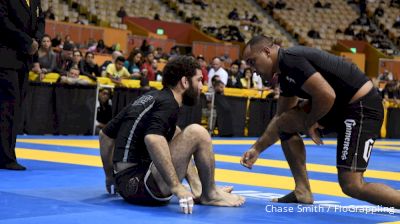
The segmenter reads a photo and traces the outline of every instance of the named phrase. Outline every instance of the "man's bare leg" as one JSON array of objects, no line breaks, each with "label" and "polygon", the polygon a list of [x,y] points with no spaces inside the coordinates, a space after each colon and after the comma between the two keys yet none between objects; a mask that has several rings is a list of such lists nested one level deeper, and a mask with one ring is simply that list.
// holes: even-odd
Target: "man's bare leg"
[{"label": "man's bare leg", "polygon": [[275,202],[290,203],[298,203],[313,204],[313,198],[307,173],[306,166],[306,155],[304,143],[301,137],[297,133],[286,140],[282,141],[282,148],[289,165],[290,169],[295,181],[295,190],[289,194],[281,198],[271,200]]},{"label": "man's bare leg", "polygon": [[[200,203],[200,199],[202,191],[202,188],[200,179],[195,165],[193,160],[191,160],[188,166],[187,173],[185,178],[188,182],[190,186],[190,189],[195,197],[194,199],[195,203]],[[218,188],[225,192],[230,193],[233,191],[233,186],[217,186],[217,188]]]},{"label": "man's bare leg", "polygon": [[[203,204],[219,206],[241,206],[244,202],[244,198],[238,195],[227,193],[216,187],[215,182],[215,177],[214,173],[215,169],[215,161],[212,149],[211,137],[205,129],[199,125],[191,125],[186,128],[170,142],[170,148],[172,160],[178,177],[181,181],[185,178],[192,155],[194,156],[194,160],[198,171],[201,182],[202,193],[199,201]],[[151,169],[152,174],[158,185],[162,193],[166,195],[171,194],[169,187],[167,186],[162,177],[153,165]]]},{"label": "man's bare leg", "polygon": [[363,176],[364,172],[353,172],[349,170],[343,169],[338,169],[339,183],[342,189],[343,193],[351,197],[361,200],[369,202],[373,204],[389,207],[394,207],[398,209],[400,208],[400,192],[386,185],[378,183],[369,183],[365,182]]}]

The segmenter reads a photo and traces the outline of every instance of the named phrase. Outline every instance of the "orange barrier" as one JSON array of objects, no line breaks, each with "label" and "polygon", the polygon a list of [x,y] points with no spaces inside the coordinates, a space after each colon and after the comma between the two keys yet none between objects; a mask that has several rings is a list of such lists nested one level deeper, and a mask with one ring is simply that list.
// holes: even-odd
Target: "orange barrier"
[{"label": "orange barrier", "polygon": [[144,36],[130,35],[129,38],[129,42],[128,47],[129,51],[130,51],[135,48],[139,48],[144,40],[146,39],[150,45],[151,45],[155,48],[160,47],[164,50],[165,53],[169,52],[169,51],[172,47],[176,45],[176,41],[171,39],[160,39],[149,37]]},{"label": "orange barrier", "polygon": [[[148,31],[148,33],[138,34],[148,36],[149,33],[155,33],[160,28],[164,30],[164,33],[165,34],[159,38],[165,39],[164,35],[166,36],[170,39],[174,39],[178,44],[185,45],[190,45],[194,41],[203,41],[219,43],[220,41],[203,33],[192,25],[191,24],[168,22],[162,21],[152,20],[145,18],[129,17],[123,20],[128,26],[128,28],[135,27],[140,27]],[[132,30],[133,34],[136,31]]]},{"label": "orange barrier", "polygon": [[379,71],[379,67],[378,62],[380,58],[389,58],[391,57],[387,56],[372,46],[367,42],[363,41],[345,40],[341,40],[336,44],[340,46],[335,49],[341,48],[339,49],[348,49],[345,51],[350,52],[350,48],[356,48],[358,54],[359,53],[364,53],[365,55],[365,72],[368,77],[376,77]]},{"label": "orange barrier", "polygon": [[357,65],[361,71],[365,72],[365,60],[366,62],[365,54],[359,53],[341,52],[340,51],[340,56],[345,57],[345,58],[351,60],[349,61]]},{"label": "orange barrier", "polygon": [[56,36],[56,34],[60,34],[63,36],[70,35],[72,40],[75,42],[84,44],[88,42],[88,40],[92,38],[96,40],[103,39],[106,45],[111,46],[114,44],[119,43],[122,51],[127,52],[128,48],[128,36],[130,33],[130,31],[124,30],[101,27],[86,25],[73,24],[64,22],[58,22],[50,20],[46,20],[46,25],[45,32],[52,37]]},{"label": "orange barrier", "polygon": [[240,47],[237,45],[217,43],[197,42],[193,42],[193,44],[192,53],[197,56],[201,54],[205,57],[206,61],[211,61],[213,57],[226,55],[233,60],[239,59],[240,55]]},{"label": "orange barrier", "polygon": [[111,55],[109,54],[98,54],[96,53],[94,58],[94,62],[99,66],[100,66],[106,61],[111,61],[112,59]]}]

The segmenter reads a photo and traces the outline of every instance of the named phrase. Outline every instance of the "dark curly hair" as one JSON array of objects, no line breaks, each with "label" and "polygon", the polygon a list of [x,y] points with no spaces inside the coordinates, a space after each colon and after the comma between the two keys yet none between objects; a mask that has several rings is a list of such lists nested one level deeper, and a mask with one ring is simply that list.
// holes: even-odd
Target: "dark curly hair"
[{"label": "dark curly hair", "polygon": [[175,87],[181,78],[185,76],[189,79],[196,75],[196,69],[201,69],[200,65],[194,57],[190,56],[176,56],[176,57],[170,60],[165,66],[163,72],[163,76],[162,83],[164,87]]}]

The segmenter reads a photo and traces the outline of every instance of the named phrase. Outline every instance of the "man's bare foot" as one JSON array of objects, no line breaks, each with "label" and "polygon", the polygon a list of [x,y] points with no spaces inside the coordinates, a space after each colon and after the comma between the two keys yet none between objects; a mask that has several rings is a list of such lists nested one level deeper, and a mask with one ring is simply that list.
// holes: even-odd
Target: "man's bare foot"
[{"label": "man's bare foot", "polygon": [[211,197],[207,197],[203,195],[200,198],[200,203],[205,205],[220,206],[233,207],[237,207],[243,205],[246,199],[242,196],[225,192],[225,191],[220,188],[216,188],[215,194],[214,192]]},{"label": "man's bare foot", "polygon": [[303,193],[299,193],[296,191],[292,191],[292,192],[280,198],[275,198],[271,200],[272,202],[285,203],[294,203],[309,204],[313,204],[314,201],[311,192],[302,194]]},{"label": "man's bare foot", "polygon": [[231,193],[232,192],[234,187],[232,186],[217,186],[218,188],[227,193]]},{"label": "man's bare foot", "polygon": [[[231,193],[233,191],[234,187],[232,186],[217,186],[217,188],[227,193]],[[201,195],[197,193],[195,194],[192,192],[194,195],[195,196],[194,201],[196,204],[200,204],[201,203],[200,198]],[[190,190],[190,188],[187,189]]]}]

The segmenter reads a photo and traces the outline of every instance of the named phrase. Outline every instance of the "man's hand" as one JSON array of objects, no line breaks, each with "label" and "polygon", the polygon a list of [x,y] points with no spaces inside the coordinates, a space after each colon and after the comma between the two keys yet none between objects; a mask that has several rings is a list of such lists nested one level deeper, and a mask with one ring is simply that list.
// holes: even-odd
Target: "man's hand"
[{"label": "man's hand", "polygon": [[316,143],[318,145],[323,145],[323,140],[322,142],[321,137],[317,129],[321,129],[325,128],[317,123],[319,122],[317,122],[308,129],[308,133],[310,137],[311,137],[315,144]]},{"label": "man's hand", "polygon": [[117,191],[114,178],[112,177],[106,177],[106,188],[108,193],[111,194],[116,194],[117,192]]},{"label": "man's hand", "polygon": [[28,53],[30,54],[28,55],[33,55],[38,51],[39,45],[38,43],[34,38],[33,41],[31,45],[31,47]]},{"label": "man's hand", "polygon": [[252,148],[243,154],[243,155],[240,162],[244,167],[251,169],[254,164],[257,160],[260,154],[256,149]]},{"label": "man's hand", "polygon": [[34,64],[33,62],[33,66],[31,70],[32,71],[38,74],[44,73],[42,72],[44,71],[40,68],[40,64],[38,62],[35,62]]},{"label": "man's hand", "polygon": [[192,214],[194,205],[194,198],[193,194],[189,191],[181,184],[179,186],[171,190],[172,193],[177,196],[179,200],[179,204],[181,208],[181,211],[186,214]]}]

